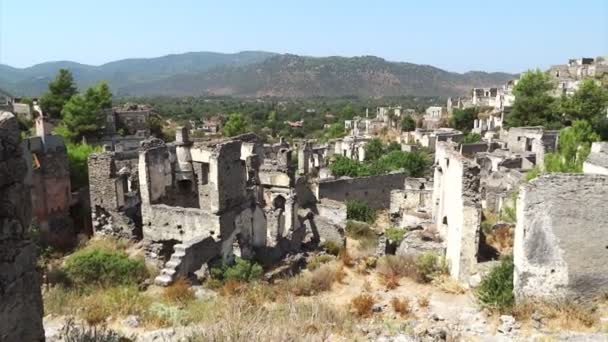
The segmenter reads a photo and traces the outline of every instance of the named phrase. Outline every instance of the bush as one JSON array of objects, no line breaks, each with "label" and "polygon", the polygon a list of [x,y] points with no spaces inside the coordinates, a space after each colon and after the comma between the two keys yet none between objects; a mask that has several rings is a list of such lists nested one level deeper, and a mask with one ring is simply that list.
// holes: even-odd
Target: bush
[{"label": "bush", "polygon": [[373,223],[376,217],[376,213],[374,209],[370,208],[366,203],[359,200],[353,200],[347,202],[347,219],[351,220],[355,220],[369,223]]},{"label": "bush", "polygon": [[401,278],[406,276],[415,278],[417,274],[415,263],[415,261],[412,257],[404,256],[386,255],[378,261],[377,269],[381,282],[385,285],[387,289],[393,289],[399,286],[399,281]]},{"label": "bush", "polygon": [[462,143],[473,143],[480,142],[482,139],[481,135],[477,133],[470,133],[472,132],[468,133],[463,137]]},{"label": "bush", "polygon": [[71,183],[72,189],[78,189],[88,185],[88,166],[87,162],[89,154],[100,152],[102,151],[102,147],[89,145],[85,143],[68,143],[67,146]]},{"label": "bush", "polygon": [[234,280],[244,282],[248,282],[255,279],[259,278],[263,273],[263,268],[257,263],[240,258],[237,257],[235,263],[230,266],[223,265],[222,267],[212,269],[211,273],[216,279],[225,280]]},{"label": "bush", "polygon": [[407,230],[395,227],[391,227],[385,230],[385,232],[386,238],[397,245],[400,244],[404,237]]},{"label": "bush", "polygon": [[439,275],[448,273],[448,269],[447,264],[444,258],[440,257],[435,254],[431,253],[425,253],[418,256],[416,260],[417,277],[417,281],[427,283],[431,281]]},{"label": "bush", "polygon": [[299,276],[292,278],[285,282],[285,286],[288,291],[298,296],[308,296],[331,290],[333,282],[343,279],[345,275],[341,267],[325,264],[309,273],[305,273]]},{"label": "bush", "polygon": [[143,281],[148,275],[148,271],[143,260],[138,260],[130,259],[126,253],[121,251],[113,251],[98,249],[84,249],[77,252],[70,256],[66,261],[64,268],[65,272],[74,284],[78,286],[95,285],[107,286],[121,284],[134,284]]},{"label": "bush", "polygon": [[351,306],[354,310],[355,314],[361,317],[365,317],[371,315],[373,306],[375,301],[373,297],[369,294],[361,294],[351,299]]},{"label": "bush", "polygon": [[411,308],[409,300],[406,298],[401,299],[394,297],[393,297],[390,302],[395,312],[399,314],[403,317],[409,315],[411,312]]},{"label": "bush", "polygon": [[514,303],[513,286],[513,280],[514,266],[512,258],[504,258],[499,265],[492,269],[488,275],[483,278],[475,294],[482,307],[503,312],[504,312],[512,308]]}]

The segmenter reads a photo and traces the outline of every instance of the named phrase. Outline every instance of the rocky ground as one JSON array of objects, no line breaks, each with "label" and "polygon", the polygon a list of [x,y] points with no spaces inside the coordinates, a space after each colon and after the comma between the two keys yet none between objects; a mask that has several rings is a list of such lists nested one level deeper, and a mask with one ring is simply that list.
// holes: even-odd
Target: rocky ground
[{"label": "rocky ground", "polygon": [[[365,318],[356,318],[355,327],[350,336],[343,336],[330,334],[319,341],[489,341],[608,341],[608,314],[599,320],[602,326],[586,329],[582,332],[564,331],[539,315],[533,315],[532,320],[520,323],[511,315],[492,315],[479,309],[470,291],[462,289],[452,289],[450,294],[433,284],[420,284],[408,279],[402,279],[397,289],[387,290],[380,283],[376,274],[362,275],[348,269],[346,279],[341,284],[335,284],[330,292],[325,292],[310,298],[313,302],[326,303],[347,309],[348,304],[353,297],[362,292],[370,293],[374,298],[373,315]],[[109,318],[106,326],[136,341],[188,341],[206,328],[204,324],[189,326],[176,326],[157,329],[151,329],[143,324],[139,316],[129,316],[121,319]],[[61,333],[69,317],[46,316],[44,320],[47,341],[63,341]],[[392,298],[407,298],[411,306],[410,313],[403,315],[396,313],[390,303]],[[198,301],[216,301],[219,295],[215,292],[198,286],[194,288]],[[147,291],[159,291],[160,289],[152,287]]]}]

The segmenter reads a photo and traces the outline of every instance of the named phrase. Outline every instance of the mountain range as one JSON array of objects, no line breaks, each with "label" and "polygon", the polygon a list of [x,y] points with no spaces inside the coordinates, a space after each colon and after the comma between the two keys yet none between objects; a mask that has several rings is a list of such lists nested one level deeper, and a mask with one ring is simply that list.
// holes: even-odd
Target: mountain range
[{"label": "mountain range", "polygon": [[69,69],[73,74],[79,88],[83,89],[101,80],[107,81],[116,96],[182,96],[219,95],[249,97],[273,96],[280,97],[341,96],[353,95],[366,97],[371,96],[398,96],[403,95],[426,96],[451,96],[464,95],[473,87],[500,86],[517,75],[512,74],[475,71],[464,73],[449,72],[432,66],[389,61],[373,56],[351,57],[313,57],[258,51],[246,51],[232,54],[208,52],[194,52],[164,56],[156,58],[126,59],[112,62],[98,66],[87,65],[69,61],[49,62],[26,68],[17,68],[0,64],[0,86],[17,96],[38,96],[46,91],[48,82],[54,78],[60,68]]}]

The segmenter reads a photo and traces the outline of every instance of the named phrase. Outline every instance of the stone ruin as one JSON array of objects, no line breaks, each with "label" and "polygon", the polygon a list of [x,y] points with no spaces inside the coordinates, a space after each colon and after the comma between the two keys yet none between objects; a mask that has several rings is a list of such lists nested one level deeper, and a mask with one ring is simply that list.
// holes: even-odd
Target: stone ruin
[{"label": "stone ruin", "polygon": [[608,176],[580,174],[548,174],[540,177],[523,186],[519,194],[517,205],[517,221],[514,244],[514,293],[517,300],[524,300],[528,298],[590,300],[608,290],[608,209]]},{"label": "stone ruin", "polygon": [[36,248],[27,235],[32,217],[32,206],[30,188],[27,177],[28,167],[26,160],[27,152],[22,147],[17,119],[10,112],[0,112],[0,304],[0,341],[44,341],[44,332],[42,322],[43,309],[40,288],[40,277],[36,270]]},{"label": "stone ruin", "polygon": [[91,201],[93,209],[93,223],[97,234],[107,234],[144,240],[148,258],[154,260],[163,268],[156,282],[162,285],[170,284],[177,276],[191,276],[205,269],[209,263],[230,263],[235,256],[258,260],[267,265],[276,262],[288,253],[297,253],[309,243],[316,244],[327,239],[342,240],[346,210],[344,205],[326,200],[318,201],[310,189],[306,176],[296,176],[296,169],[292,162],[292,150],[288,144],[263,145],[254,134],[246,134],[234,138],[199,142],[189,141],[187,128],[181,128],[177,131],[175,143],[167,144],[157,139],[143,141],[136,158],[132,153],[109,152],[93,155],[89,159],[89,169],[91,173]]},{"label": "stone ruin", "polygon": [[61,136],[50,134],[50,128],[41,113],[36,119],[36,135],[22,141],[23,149],[29,153],[26,159],[28,166],[28,178],[31,184],[34,222],[38,227],[46,243],[60,249],[67,249],[73,247],[76,242],[76,233],[70,213],[72,198],[69,164],[66,146]]}]

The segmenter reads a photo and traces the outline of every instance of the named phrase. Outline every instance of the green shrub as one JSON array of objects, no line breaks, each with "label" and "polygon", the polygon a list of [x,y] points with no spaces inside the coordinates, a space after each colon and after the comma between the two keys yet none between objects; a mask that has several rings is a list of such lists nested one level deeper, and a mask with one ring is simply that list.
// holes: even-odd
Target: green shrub
[{"label": "green shrub", "polygon": [[358,200],[347,201],[347,219],[351,220],[355,220],[369,223],[373,223],[376,217],[376,213],[374,209],[370,208],[365,202]]},{"label": "green shrub", "polygon": [[512,308],[514,304],[513,285],[513,280],[514,266],[512,257],[502,259],[499,265],[492,269],[488,275],[483,278],[475,294],[481,306],[493,310],[504,312]]},{"label": "green shrub", "polygon": [[327,253],[332,255],[334,256],[338,256],[343,247],[342,244],[336,241],[332,240],[327,240],[322,243],[322,248],[324,248]]},{"label": "green shrub", "polygon": [[67,259],[64,268],[65,272],[74,284],[78,286],[95,285],[106,286],[120,284],[132,284],[137,283],[145,279],[148,275],[148,271],[143,260],[130,259],[125,252],[99,249],[84,249],[75,253]]},{"label": "green shrub", "polygon": [[211,269],[211,274],[214,278],[222,280],[235,280],[244,282],[248,282],[255,279],[259,278],[263,273],[263,268],[257,263],[240,258],[237,257],[235,263],[229,266],[228,265],[224,265],[220,267]]},{"label": "green shrub", "polygon": [[422,254],[417,257],[415,263],[418,275],[418,281],[425,283],[429,282],[439,275],[448,273],[448,268],[447,263],[445,259],[431,252],[427,252]]},{"label": "green shrub", "polygon": [[475,133],[469,132],[471,133],[467,133],[463,138],[462,143],[473,143],[480,142],[481,140],[481,135],[477,133]]},{"label": "green shrub", "polygon": [[71,185],[74,190],[88,185],[88,168],[87,159],[90,154],[100,152],[102,151],[101,147],[89,145],[85,143],[67,143],[67,149],[70,171]]},{"label": "green shrub", "polygon": [[406,231],[406,230],[401,228],[395,227],[391,227],[385,230],[385,232],[386,238],[392,242],[399,245],[404,238]]}]

